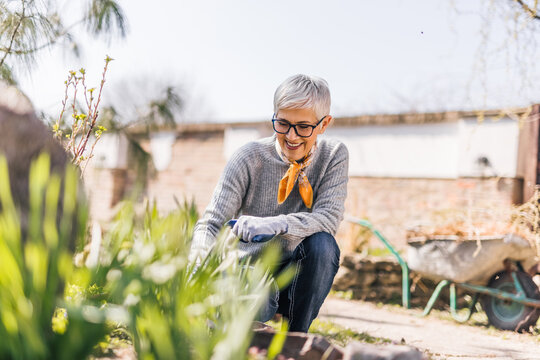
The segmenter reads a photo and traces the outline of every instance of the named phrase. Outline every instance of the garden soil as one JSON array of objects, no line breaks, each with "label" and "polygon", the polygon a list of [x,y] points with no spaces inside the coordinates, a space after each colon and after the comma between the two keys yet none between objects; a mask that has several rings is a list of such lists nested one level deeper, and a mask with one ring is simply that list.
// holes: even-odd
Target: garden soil
[{"label": "garden soil", "polygon": [[425,352],[432,359],[464,360],[479,359],[489,359],[504,360],[509,359],[540,360],[540,336],[527,333],[522,334],[509,331],[502,331],[489,326],[481,323],[469,324],[460,324],[450,319],[450,315],[443,312],[422,317],[422,309],[406,309],[396,306],[384,305],[380,306],[373,303],[328,297],[325,302],[319,314],[319,319],[332,321],[338,325],[374,336],[389,339],[397,343],[404,343],[415,347]]}]

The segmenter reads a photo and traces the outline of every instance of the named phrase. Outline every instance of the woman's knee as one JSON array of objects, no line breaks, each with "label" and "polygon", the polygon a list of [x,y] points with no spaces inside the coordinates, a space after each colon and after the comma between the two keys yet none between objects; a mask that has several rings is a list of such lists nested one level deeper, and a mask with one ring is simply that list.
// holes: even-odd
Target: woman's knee
[{"label": "woman's knee", "polygon": [[304,239],[303,244],[304,251],[306,256],[313,257],[320,259],[329,259],[334,266],[339,266],[340,250],[335,239],[331,234],[324,232],[318,232]]}]

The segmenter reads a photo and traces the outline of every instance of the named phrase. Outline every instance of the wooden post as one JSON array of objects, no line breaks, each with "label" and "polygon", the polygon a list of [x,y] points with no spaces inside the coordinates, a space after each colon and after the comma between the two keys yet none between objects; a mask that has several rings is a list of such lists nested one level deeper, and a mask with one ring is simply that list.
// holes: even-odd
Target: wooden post
[{"label": "wooden post", "polygon": [[539,165],[539,151],[538,153],[540,129],[539,125],[540,115],[540,104],[534,105],[530,114],[520,128],[518,155],[518,164],[517,175],[523,178],[523,197],[521,202],[526,202],[533,196],[538,179]]}]

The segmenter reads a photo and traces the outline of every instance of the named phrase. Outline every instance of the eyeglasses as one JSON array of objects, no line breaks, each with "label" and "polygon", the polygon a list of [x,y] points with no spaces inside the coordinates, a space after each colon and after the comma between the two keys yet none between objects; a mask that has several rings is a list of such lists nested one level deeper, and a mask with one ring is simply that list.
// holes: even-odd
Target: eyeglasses
[{"label": "eyeglasses", "polygon": [[272,118],[272,122],[274,131],[281,134],[287,134],[290,130],[291,126],[299,137],[304,137],[306,138],[311,136],[314,130],[322,121],[326,116],[326,115],[318,121],[316,125],[302,124],[292,124],[285,120],[281,119]]}]

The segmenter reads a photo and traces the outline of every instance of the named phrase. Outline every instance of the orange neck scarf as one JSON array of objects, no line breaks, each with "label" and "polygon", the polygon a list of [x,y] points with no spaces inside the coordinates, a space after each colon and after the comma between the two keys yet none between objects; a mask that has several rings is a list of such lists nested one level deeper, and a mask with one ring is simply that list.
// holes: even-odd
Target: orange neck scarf
[{"label": "orange neck scarf", "polygon": [[311,208],[313,203],[313,191],[305,172],[303,171],[311,162],[316,146],[316,144],[314,144],[308,154],[301,163],[289,160],[284,154],[276,139],[276,150],[283,161],[290,165],[289,168],[279,183],[278,194],[278,204],[283,203],[287,198],[291,192],[297,180],[299,185],[299,191],[303,201],[307,208]]}]

